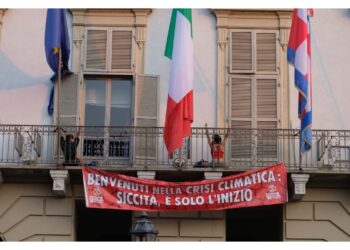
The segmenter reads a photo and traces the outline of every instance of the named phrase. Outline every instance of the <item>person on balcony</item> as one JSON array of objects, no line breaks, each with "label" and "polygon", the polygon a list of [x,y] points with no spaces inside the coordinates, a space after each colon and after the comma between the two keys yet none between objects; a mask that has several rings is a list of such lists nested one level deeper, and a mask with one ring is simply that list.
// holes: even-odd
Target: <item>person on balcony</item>
[{"label": "person on balcony", "polygon": [[228,166],[224,163],[225,159],[224,157],[225,145],[230,133],[230,127],[227,128],[227,131],[225,135],[223,141],[219,134],[215,134],[210,138],[208,129],[207,124],[206,122],[205,124],[205,129],[208,142],[209,145],[212,158],[212,163],[210,164],[214,167],[226,167]]},{"label": "person on balcony", "polygon": [[[76,156],[77,147],[78,147],[80,141],[79,137],[80,131],[80,126],[75,137],[73,134],[66,134],[65,137],[63,136],[60,137],[60,144],[62,151],[63,151],[65,160],[64,159],[63,165],[80,165],[80,161]],[[63,129],[62,128],[63,134],[67,132]]]}]

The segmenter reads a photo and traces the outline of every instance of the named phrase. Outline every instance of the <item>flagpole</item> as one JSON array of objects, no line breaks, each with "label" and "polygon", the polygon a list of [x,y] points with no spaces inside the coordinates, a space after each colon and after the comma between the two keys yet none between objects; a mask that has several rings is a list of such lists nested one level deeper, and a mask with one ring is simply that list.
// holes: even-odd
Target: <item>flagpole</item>
[{"label": "flagpole", "polygon": [[179,154],[180,152],[179,159],[179,168],[180,168],[184,167],[182,165],[182,157],[183,143],[184,139],[182,139],[182,143],[180,148],[179,149]]},{"label": "flagpole", "polygon": [[59,55],[58,68],[58,76],[57,95],[57,127],[58,131],[57,150],[57,164],[59,167],[60,163],[60,140],[61,136],[60,119],[60,93],[61,77],[61,73],[62,55],[61,48],[59,48],[58,51]]}]

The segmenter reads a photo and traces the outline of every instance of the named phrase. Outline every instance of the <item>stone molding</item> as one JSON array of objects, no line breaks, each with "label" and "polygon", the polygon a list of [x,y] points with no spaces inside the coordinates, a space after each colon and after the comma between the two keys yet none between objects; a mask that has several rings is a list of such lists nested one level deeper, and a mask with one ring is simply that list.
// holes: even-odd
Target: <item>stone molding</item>
[{"label": "stone molding", "polygon": [[58,196],[65,196],[67,191],[67,185],[69,182],[69,171],[67,170],[50,170],[50,175],[53,180],[53,192]]},{"label": "stone molding", "polygon": [[214,180],[222,178],[223,173],[221,172],[204,172],[204,176],[206,180]]},{"label": "stone molding", "polygon": [[156,172],[154,171],[137,171],[137,174],[138,178],[143,179],[154,180],[156,175]]},{"label": "stone molding", "polygon": [[306,193],[306,183],[308,182],[310,175],[308,174],[291,174],[291,177],[293,181],[293,187],[292,196],[293,200],[299,200],[303,198],[303,197]]}]

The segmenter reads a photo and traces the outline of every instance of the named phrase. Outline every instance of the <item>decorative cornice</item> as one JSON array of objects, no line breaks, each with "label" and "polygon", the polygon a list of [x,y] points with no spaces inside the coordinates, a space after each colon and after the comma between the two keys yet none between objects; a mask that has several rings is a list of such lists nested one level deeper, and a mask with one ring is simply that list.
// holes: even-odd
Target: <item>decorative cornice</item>
[{"label": "decorative cornice", "polygon": [[150,9],[69,9],[73,16],[73,26],[84,26],[107,27],[138,27],[147,26],[147,16],[153,11]]},{"label": "decorative cornice", "polygon": [[217,27],[220,28],[238,29],[242,28],[251,29],[272,29],[289,28],[288,24],[290,21],[290,17],[293,10],[280,10],[276,9],[258,10],[246,10],[238,9],[240,10],[228,9],[212,9],[212,14],[216,17],[217,21]]},{"label": "decorative cornice", "polygon": [[141,27],[146,27],[147,25],[147,19],[148,15],[153,11],[150,9],[134,9],[132,10],[135,16],[135,26],[138,27],[143,26]]}]

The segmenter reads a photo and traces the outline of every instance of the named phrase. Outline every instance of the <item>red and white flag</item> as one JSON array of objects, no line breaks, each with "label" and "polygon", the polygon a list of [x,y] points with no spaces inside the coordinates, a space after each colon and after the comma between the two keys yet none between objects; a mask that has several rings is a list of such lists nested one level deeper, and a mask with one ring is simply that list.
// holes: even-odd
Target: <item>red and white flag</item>
[{"label": "red and white flag", "polygon": [[191,124],[193,121],[193,50],[192,23],[192,13],[191,9],[174,9],[172,13],[168,34],[165,52],[165,56],[172,60],[171,65],[169,89],[166,116],[164,136],[165,145],[170,155],[175,149],[182,147],[182,139],[191,135]]}]

